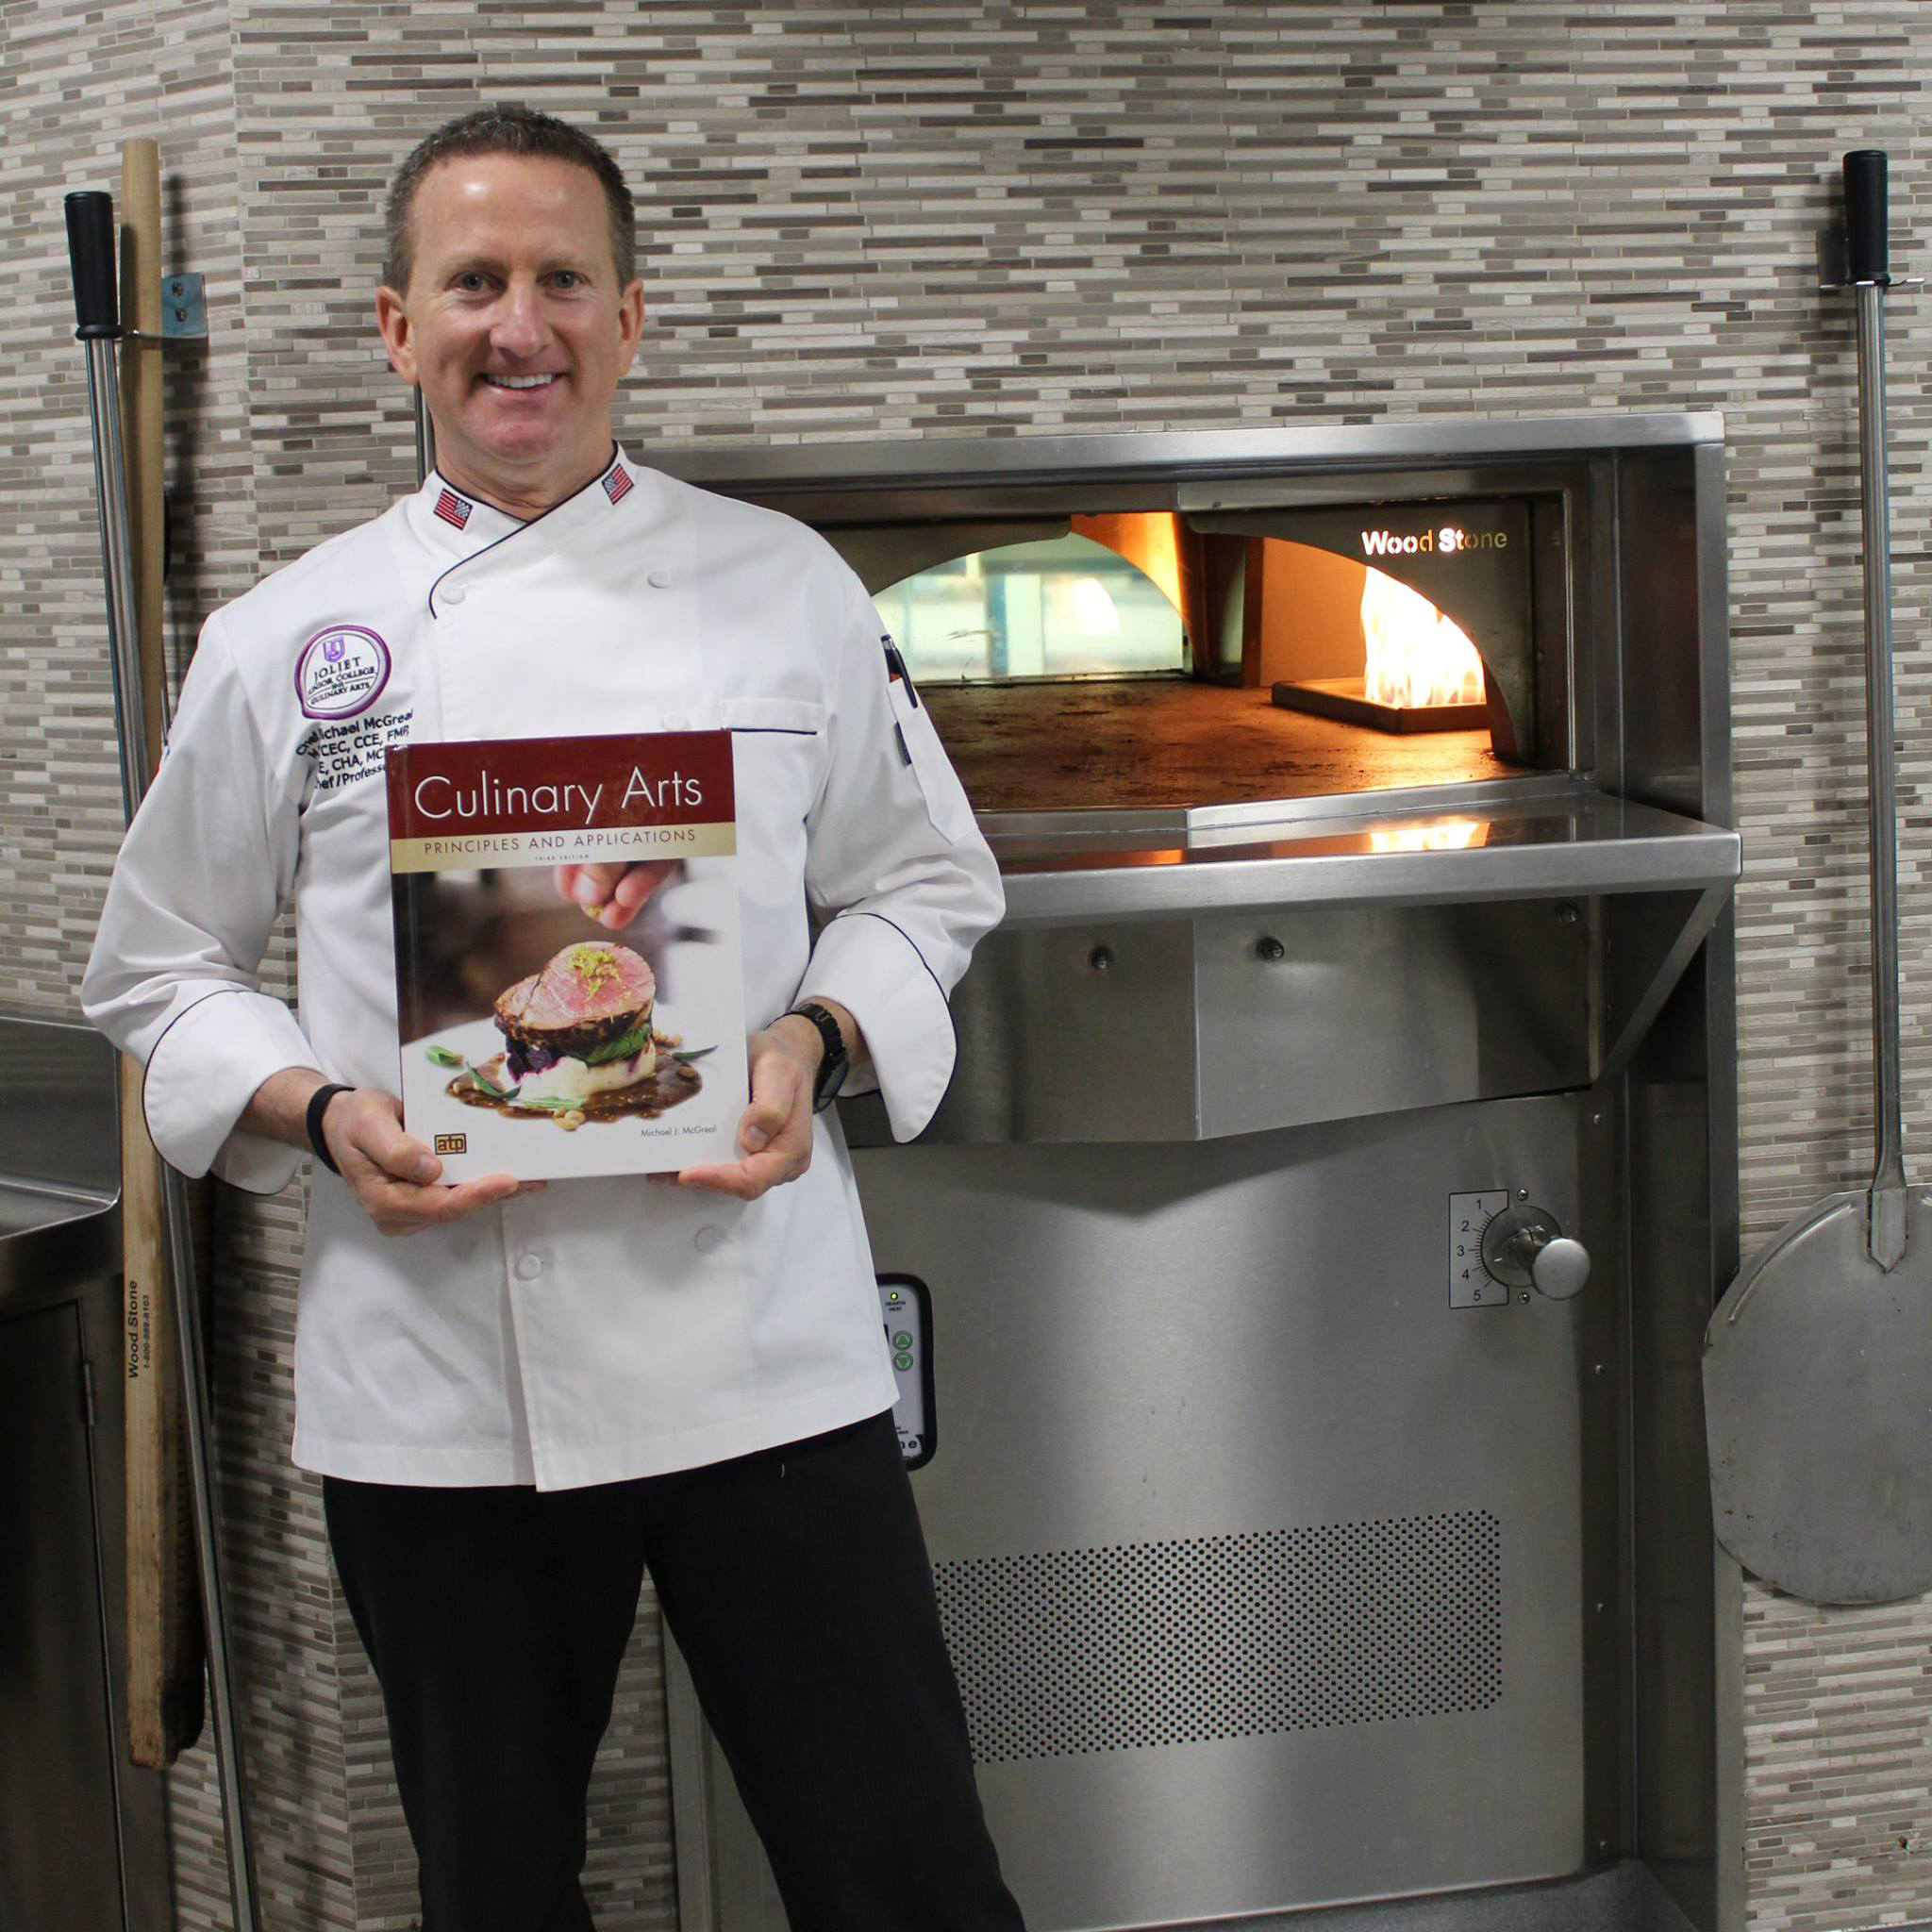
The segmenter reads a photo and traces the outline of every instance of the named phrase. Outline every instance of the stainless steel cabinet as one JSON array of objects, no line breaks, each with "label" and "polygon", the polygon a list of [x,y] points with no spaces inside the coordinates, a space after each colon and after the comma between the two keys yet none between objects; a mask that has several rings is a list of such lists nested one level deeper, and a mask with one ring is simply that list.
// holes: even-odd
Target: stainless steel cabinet
[{"label": "stainless steel cabinet", "polygon": [[0,1932],[164,1932],[172,1924],[161,1776],[127,1763],[124,1714],[124,1460],[114,1064],[105,1041],[81,1027],[0,1016]]},{"label": "stainless steel cabinet", "polygon": [[117,1768],[109,1669],[110,1645],[102,1566],[80,1304],[70,1299],[0,1321],[0,1927],[19,1932],[124,1926],[114,1796]]}]

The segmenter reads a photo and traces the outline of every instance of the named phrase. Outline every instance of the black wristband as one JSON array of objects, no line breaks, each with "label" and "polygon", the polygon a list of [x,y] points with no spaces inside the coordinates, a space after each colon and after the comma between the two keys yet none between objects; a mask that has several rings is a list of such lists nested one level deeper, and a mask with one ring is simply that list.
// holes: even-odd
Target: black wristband
[{"label": "black wristband", "polygon": [[308,1104],[306,1114],[306,1128],[308,1141],[317,1158],[330,1172],[340,1174],[340,1170],[330,1154],[322,1131],[323,1115],[335,1095],[354,1091],[350,1086],[338,1083],[325,1085],[316,1090]]},{"label": "black wristband", "polygon": [[841,1029],[827,1008],[814,1001],[806,1001],[789,1010],[783,1017],[800,1017],[809,1022],[821,1035],[823,1057],[815,1077],[813,1105],[814,1112],[824,1111],[841,1088],[850,1065]]}]

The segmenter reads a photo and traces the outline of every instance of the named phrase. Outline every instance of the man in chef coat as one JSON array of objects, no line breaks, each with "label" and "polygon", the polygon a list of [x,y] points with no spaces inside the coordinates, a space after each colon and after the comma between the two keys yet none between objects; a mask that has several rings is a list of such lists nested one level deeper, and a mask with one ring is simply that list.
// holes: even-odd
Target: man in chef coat
[{"label": "man in chef coat", "polygon": [[[386,1698],[400,1791],[421,1863],[425,1932],[582,1932],[586,1787],[647,1568],[767,1848],[796,1932],[1000,1932],[1021,1924],[987,1835],[891,1407],[894,1392],[865,1233],[830,1091],[875,1085],[901,1139],[920,1131],[947,1086],[954,1049],[945,996],[1003,907],[997,873],[918,699],[889,658],[870,598],[828,545],[791,520],[676,483],[632,460],[612,441],[611,402],[642,330],[629,192],[601,146],[548,117],[508,108],[466,117],[430,136],[398,172],[377,320],[392,366],[427,399],[439,464],[423,490],[268,578],[208,620],[184,690],[168,756],[122,850],[82,993],[90,1016],[146,1066],[144,1107],[156,1144],[176,1167],[267,1193],[317,1155],[298,1307],[294,1461],[321,1475],[336,1566]],[[710,727],[733,731],[751,1082],[738,1159],[648,1187],[639,1178],[443,1185],[433,1153],[401,1127],[382,753],[393,742]],[[624,926],[664,874],[593,868],[561,881],[601,927]],[[294,904],[300,1016],[258,986],[272,923]]]}]

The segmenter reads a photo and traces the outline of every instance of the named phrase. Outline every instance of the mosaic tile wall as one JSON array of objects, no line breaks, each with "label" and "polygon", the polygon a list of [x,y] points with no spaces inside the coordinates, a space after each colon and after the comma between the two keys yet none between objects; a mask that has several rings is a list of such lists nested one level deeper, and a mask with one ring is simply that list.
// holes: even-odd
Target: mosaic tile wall
[{"label": "mosaic tile wall", "polygon": [[[697,0],[420,0],[408,7],[317,0],[0,0],[11,300],[1,312],[0,849],[15,916],[0,931],[0,998],[31,1013],[66,1014],[118,827],[77,354],[66,338],[57,196],[78,179],[108,184],[120,133],[158,132],[175,186],[172,259],[208,274],[214,332],[173,413],[182,539],[178,647],[196,610],[384,503],[411,477],[407,414],[367,326],[382,178],[401,149],[444,115],[487,99],[522,98],[594,125],[639,184],[651,334],[623,407],[630,444],[1199,427],[1641,408],[1723,409],[1729,433],[1738,795],[1750,872],[1739,900],[1745,1242],[1869,1167],[1856,456],[1849,309],[1817,291],[1813,249],[1843,148],[1880,144],[1893,153],[1896,259],[1926,266],[1932,30],[1923,0],[1256,4],[697,4]],[[268,1926],[275,1932],[408,1926],[408,1889],[369,1680],[327,1578],[314,1488],[283,1461],[297,1201],[228,1208],[216,1366]],[[1754,1588],[1746,1593],[1747,1854],[1753,1926],[1830,1932],[1932,1916],[1932,1603],[1826,1615]],[[1907,296],[1890,306],[1905,962],[1915,980],[1932,931],[1932,667],[1923,644],[1931,580],[1926,309]],[[609,1932],[673,1923],[657,1661],[641,1635],[599,1780],[592,1888]],[[206,1753],[175,1777],[182,1925],[225,1924]],[[1932,985],[1907,994],[1907,1134],[1924,1146],[1932,1119]]]}]

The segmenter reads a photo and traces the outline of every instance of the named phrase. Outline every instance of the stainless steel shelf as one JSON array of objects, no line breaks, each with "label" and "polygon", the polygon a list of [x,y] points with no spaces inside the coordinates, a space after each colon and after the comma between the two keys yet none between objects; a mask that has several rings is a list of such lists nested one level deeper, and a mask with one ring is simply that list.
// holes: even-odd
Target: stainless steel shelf
[{"label": "stainless steel shelf", "polygon": [[119,1191],[115,1058],[108,1042],[89,1027],[0,1013],[0,1303],[70,1295],[85,1283],[119,1271]]},{"label": "stainless steel shelf", "polygon": [[1440,905],[1652,891],[1702,891],[1734,885],[1742,868],[1738,833],[1568,783],[1524,784],[1144,815],[1064,813],[984,822],[1007,884],[1007,930],[1290,907]]},{"label": "stainless steel shelf", "polygon": [[13,1301],[68,1295],[96,1277],[119,1272],[119,1201],[93,1194],[33,1188],[0,1179],[0,1309]]}]

